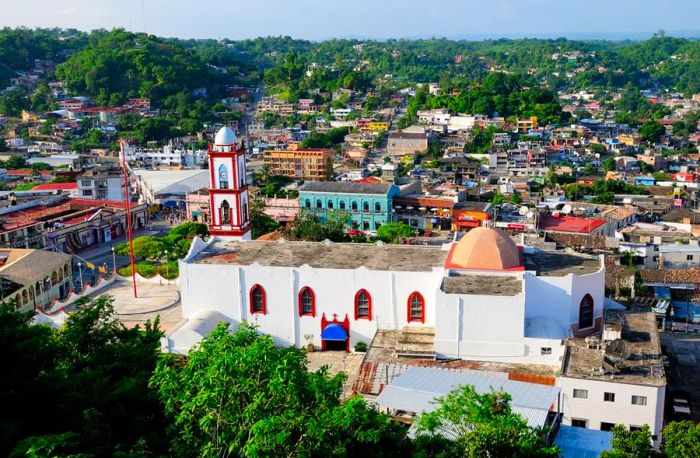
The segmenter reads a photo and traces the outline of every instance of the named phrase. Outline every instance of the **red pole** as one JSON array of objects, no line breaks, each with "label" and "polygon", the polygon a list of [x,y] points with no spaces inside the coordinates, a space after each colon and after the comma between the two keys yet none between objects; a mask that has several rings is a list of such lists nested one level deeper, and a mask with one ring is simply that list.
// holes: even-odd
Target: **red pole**
[{"label": "red pole", "polygon": [[132,273],[132,278],[134,298],[137,298],[136,276],[136,271],[134,257],[132,230],[129,189],[124,148],[122,139],[120,141],[120,146],[121,166],[123,173],[125,192],[126,211],[127,229],[127,235],[129,243],[130,255],[130,262]]}]

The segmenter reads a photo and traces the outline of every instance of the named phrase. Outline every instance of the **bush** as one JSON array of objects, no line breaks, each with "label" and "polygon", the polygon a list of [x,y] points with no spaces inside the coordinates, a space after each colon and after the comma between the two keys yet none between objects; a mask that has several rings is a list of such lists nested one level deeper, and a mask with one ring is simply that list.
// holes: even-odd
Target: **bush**
[{"label": "bush", "polygon": [[158,269],[162,277],[168,279],[176,279],[179,275],[179,266],[177,261],[169,261],[169,262],[161,264]]},{"label": "bush", "polygon": [[368,348],[367,344],[364,342],[360,341],[355,344],[355,351],[360,352],[366,352]]}]

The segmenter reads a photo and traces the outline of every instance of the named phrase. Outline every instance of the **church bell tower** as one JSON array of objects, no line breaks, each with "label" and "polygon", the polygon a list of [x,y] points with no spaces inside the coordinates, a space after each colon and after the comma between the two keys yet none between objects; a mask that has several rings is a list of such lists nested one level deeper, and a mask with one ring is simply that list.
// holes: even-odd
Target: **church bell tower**
[{"label": "church bell tower", "polygon": [[223,239],[236,240],[250,240],[249,195],[246,178],[245,151],[244,146],[238,147],[235,134],[230,128],[225,126],[218,131],[213,144],[208,146],[208,156],[210,175],[210,184],[209,191],[211,216],[210,221],[210,234]]}]

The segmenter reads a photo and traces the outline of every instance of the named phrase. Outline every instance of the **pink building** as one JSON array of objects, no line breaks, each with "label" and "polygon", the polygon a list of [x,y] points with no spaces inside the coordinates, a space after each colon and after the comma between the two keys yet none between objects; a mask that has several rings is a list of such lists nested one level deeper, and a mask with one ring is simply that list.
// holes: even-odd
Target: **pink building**
[{"label": "pink building", "polygon": [[191,221],[208,223],[210,219],[210,207],[209,190],[206,188],[187,194],[186,199],[186,208],[187,216]]},{"label": "pink building", "polygon": [[298,199],[274,198],[266,198],[265,203],[266,205],[264,213],[272,218],[276,221],[282,223],[293,221],[296,216],[299,212],[299,203]]}]

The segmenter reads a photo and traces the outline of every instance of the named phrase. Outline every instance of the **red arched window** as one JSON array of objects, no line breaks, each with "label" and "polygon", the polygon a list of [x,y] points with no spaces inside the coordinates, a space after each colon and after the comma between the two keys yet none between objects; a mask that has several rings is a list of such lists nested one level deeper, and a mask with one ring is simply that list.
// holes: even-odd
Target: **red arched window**
[{"label": "red arched window", "polygon": [[368,291],[364,289],[361,289],[356,293],[354,302],[355,306],[355,320],[362,319],[372,320],[372,310],[371,297]]},{"label": "red arched window", "polygon": [[266,314],[266,293],[263,287],[257,284],[250,289],[250,314]]},{"label": "red arched window", "polygon": [[308,287],[305,287],[300,290],[298,299],[299,303],[299,316],[310,316],[315,317],[315,294],[312,289]]},{"label": "red arched window", "polygon": [[407,318],[409,322],[418,322],[425,323],[425,302],[423,296],[418,292],[414,292],[409,295],[407,306]]},{"label": "red arched window", "polygon": [[592,327],[594,323],[594,300],[590,294],[586,294],[583,298],[580,303],[579,312],[579,316],[578,329],[583,329]]}]

